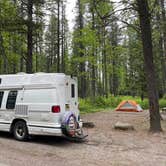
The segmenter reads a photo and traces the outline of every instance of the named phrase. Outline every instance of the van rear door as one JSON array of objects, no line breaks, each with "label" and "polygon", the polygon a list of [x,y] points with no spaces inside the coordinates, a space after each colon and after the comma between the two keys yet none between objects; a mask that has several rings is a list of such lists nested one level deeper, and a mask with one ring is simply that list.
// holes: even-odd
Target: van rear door
[{"label": "van rear door", "polygon": [[75,79],[71,79],[70,84],[70,90],[71,100],[70,98],[71,102],[70,101],[71,105],[71,109],[74,113],[75,111],[75,113],[77,116],[77,118],[79,113],[78,112],[78,96],[77,85],[77,81]]},{"label": "van rear door", "polygon": [[67,85],[66,98],[67,98],[66,102],[68,102],[65,104],[69,104],[69,110],[72,111],[76,114],[77,117],[79,113],[78,110],[78,92],[77,83],[77,79],[75,78],[70,78],[68,81]]}]

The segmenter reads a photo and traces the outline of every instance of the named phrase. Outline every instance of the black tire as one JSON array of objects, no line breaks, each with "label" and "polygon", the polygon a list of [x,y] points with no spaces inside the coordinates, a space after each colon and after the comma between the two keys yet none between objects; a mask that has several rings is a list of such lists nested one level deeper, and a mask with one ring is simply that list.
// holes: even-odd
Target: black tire
[{"label": "black tire", "polygon": [[21,121],[19,121],[15,123],[14,126],[13,130],[14,138],[17,140],[22,141],[26,141],[28,138],[28,130],[25,122]]}]

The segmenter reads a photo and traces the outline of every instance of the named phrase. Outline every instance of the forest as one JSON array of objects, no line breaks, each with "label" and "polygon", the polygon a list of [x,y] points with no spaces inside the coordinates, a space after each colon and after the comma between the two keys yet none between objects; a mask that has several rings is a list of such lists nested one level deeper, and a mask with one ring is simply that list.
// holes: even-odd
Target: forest
[{"label": "forest", "polygon": [[143,102],[144,98],[150,98],[149,104],[152,111],[151,118],[154,121],[153,114],[160,121],[158,97],[166,99],[166,6],[165,0],[134,0],[130,1],[124,0],[77,0],[74,10],[75,17],[73,29],[69,30],[69,22],[66,15],[66,7],[68,4],[68,0],[0,0],[0,73],[3,74],[23,72],[29,73],[42,72],[53,72],[64,73],[78,77],[79,93],[79,98],[89,98],[94,102],[97,97],[107,98],[110,96],[139,96]]}]

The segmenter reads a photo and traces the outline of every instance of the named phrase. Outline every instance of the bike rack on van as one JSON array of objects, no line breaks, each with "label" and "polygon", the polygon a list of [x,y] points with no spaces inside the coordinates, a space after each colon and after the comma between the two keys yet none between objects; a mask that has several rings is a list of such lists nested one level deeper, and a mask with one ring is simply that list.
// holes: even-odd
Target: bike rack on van
[{"label": "bike rack on van", "polygon": [[79,142],[83,142],[87,140],[85,138],[89,136],[87,135],[79,135],[81,136],[76,136],[72,137],[68,136],[64,136],[70,141]]}]

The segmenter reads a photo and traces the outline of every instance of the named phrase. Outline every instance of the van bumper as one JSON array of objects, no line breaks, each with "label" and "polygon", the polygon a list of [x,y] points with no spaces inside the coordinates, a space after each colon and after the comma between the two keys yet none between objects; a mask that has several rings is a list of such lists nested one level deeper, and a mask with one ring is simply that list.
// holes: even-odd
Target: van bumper
[{"label": "van bumper", "polygon": [[28,131],[30,135],[43,135],[58,136],[63,136],[62,130],[61,127],[55,127],[41,126],[30,125],[29,127],[28,125]]}]

